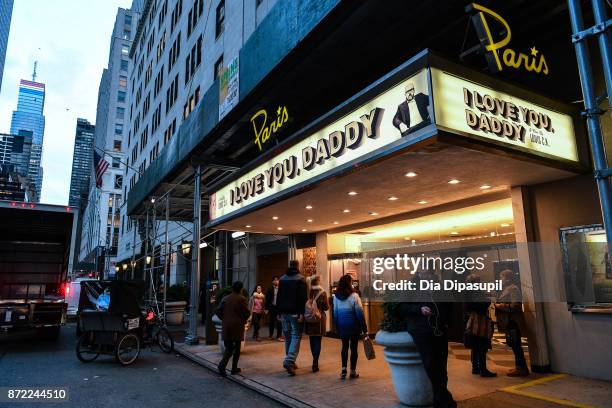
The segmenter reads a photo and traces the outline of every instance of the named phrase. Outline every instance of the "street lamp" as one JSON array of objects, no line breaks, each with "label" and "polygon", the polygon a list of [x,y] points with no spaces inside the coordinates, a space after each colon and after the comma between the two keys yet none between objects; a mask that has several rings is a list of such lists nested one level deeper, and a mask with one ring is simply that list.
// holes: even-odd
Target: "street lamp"
[{"label": "street lamp", "polygon": [[119,266],[116,266],[115,269],[116,273],[118,273],[120,269]]},{"label": "street lamp", "polygon": [[127,263],[124,263],[123,266],[123,270],[126,271],[128,267]]},{"label": "street lamp", "polygon": [[183,255],[189,255],[191,248],[191,243],[187,242],[183,242],[181,245],[181,247]]},{"label": "street lamp", "polygon": [[151,262],[151,256],[146,256],[146,263],[148,266]]}]

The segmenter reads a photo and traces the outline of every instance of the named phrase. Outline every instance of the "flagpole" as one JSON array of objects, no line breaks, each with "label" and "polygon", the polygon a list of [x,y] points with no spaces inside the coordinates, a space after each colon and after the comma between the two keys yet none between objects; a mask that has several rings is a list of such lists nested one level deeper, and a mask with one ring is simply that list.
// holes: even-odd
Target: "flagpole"
[{"label": "flagpole", "polygon": [[[118,158],[109,153],[105,150],[98,147],[94,146],[94,149],[97,150],[103,154],[102,158],[104,158],[104,155],[107,155],[111,157],[112,158]],[[130,165],[123,161],[119,160],[119,163],[125,165],[126,167],[131,169],[138,173],[140,175],[142,175],[141,171],[138,169]]]}]

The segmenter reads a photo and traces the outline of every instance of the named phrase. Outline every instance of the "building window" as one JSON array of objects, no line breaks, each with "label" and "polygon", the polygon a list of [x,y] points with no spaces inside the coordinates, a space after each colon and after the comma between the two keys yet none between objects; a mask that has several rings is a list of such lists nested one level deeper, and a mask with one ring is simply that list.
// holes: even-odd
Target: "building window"
[{"label": "building window", "polygon": [[119,78],[119,86],[125,88],[127,87],[127,76],[120,75]]},{"label": "building window", "polygon": [[222,34],[224,30],[225,14],[225,4],[224,0],[221,0],[221,1],[217,7],[216,12],[216,37],[218,37]]},{"label": "building window", "polygon": [[116,118],[119,119],[123,119],[125,115],[125,108],[121,107],[117,107],[116,110]]},{"label": "building window", "polygon": [[123,176],[121,175],[115,175],[114,182],[114,189],[120,189],[122,188]]},{"label": "building window", "polygon": [[131,26],[132,22],[132,16],[130,15],[125,15],[124,18],[124,24],[127,26]]},{"label": "building window", "polygon": [[120,63],[120,69],[124,71],[128,71],[128,61],[122,59]]},{"label": "building window", "polygon": [[115,168],[119,168],[120,166],[120,158],[116,157],[113,157],[112,160],[112,167]]},{"label": "building window", "polygon": [[121,147],[122,143],[120,140],[114,140],[113,146],[113,150],[119,152],[121,151]]},{"label": "building window", "polygon": [[120,102],[125,102],[126,100],[126,92],[124,91],[118,91],[117,97],[117,101]]},{"label": "building window", "polygon": [[115,134],[118,135],[122,135],[123,133],[123,124],[121,123],[115,123]]},{"label": "building window", "polygon": [[216,80],[221,75],[223,68],[223,55],[221,55],[221,56],[217,61],[214,66],[214,76],[213,80]]},{"label": "building window", "polygon": [[130,54],[129,53],[130,49],[128,45],[122,45],[121,51],[122,55],[126,56]]}]

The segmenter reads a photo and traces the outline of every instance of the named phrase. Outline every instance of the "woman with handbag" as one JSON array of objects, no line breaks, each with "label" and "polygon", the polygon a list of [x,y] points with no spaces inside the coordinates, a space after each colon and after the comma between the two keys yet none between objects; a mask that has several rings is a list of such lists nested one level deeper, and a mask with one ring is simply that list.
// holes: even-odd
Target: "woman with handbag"
[{"label": "woman with handbag", "polygon": [[313,360],[312,365],[312,372],[319,372],[318,362],[321,351],[322,338],[326,331],[326,311],[329,310],[329,302],[327,294],[320,284],[320,277],[315,275],[310,281],[311,286],[309,293],[309,297],[305,307],[305,333],[309,335],[310,348]]},{"label": "woman with handbag", "polygon": [[521,377],[529,375],[529,372],[521,342],[521,332],[525,325],[522,307],[521,294],[520,290],[514,281],[514,271],[508,269],[500,272],[500,277],[502,281],[503,289],[495,304],[495,308],[498,327],[500,331],[506,334],[506,344],[512,348],[515,358],[515,368],[506,374],[511,377]]},{"label": "woman with handbag", "polygon": [[[467,293],[465,306],[466,316],[466,328],[464,336],[464,345],[471,350],[472,374],[479,375],[482,377],[495,377],[497,374],[487,369],[487,353],[491,346],[491,340],[493,332],[493,324],[488,315],[488,310],[490,305],[490,301],[484,291],[472,291]],[[479,275],[471,274],[466,279],[466,283],[480,283],[481,279]]]},{"label": "woman with handbag", "polygon": [[350,379],[359,378],[356,368],[358,357],[358,345],[359,339],[362,333],[367,333],[367,328],[363,309],[360,297],[354,290],[352,283],[352,277],[349,275],[344,275],[340,279],[335,293],[333,297],[333,315],[335,326],[342,342],[341,357],[342,366],[341,379],[345,379],[347,374],[347,364],[349,348],[351,352],[350,359]]}]

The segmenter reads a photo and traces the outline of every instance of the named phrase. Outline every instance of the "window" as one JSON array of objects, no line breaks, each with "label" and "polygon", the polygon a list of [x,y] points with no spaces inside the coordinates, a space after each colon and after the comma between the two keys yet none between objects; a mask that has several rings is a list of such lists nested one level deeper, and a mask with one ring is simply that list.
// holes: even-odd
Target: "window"
[{"label": "window", "polygon": [[122,143],[120,140],[114,140],[113,146],[113,150],[119,152],[121,151],[121,147]]},{"label": "window", "polygon": [[183,119],[186,119],[195,108],[200,98],[200,88],[198,87],[195,91],[193,95],[190,96],[188,100],[185,104],[183,109]]},{"label": "window", "polygon": [[175,103],[178,96],[178,90],[179,76],[177,73],[174,79],[169,86],[166,93],[166,104],[165,109],[166,115]]},{"label": "window", "polygon": [[114,182],[114,189],[120,189],[122,188],[123,180],[123,176],[121,175],[115,175]]},{"label": "window", "polygon": [[223,55],[221,55],[221,56],[217,61],[214,66],[214,76],[213,80],[215,80],[221,75],[223,68]]},{"label": "window", "polygon": [[149,110],[150,106],[150,91],[145,98],[143,104],[143,118],[146,116]]},{"label": "window", "polygon": [[181,31],[180,33],[180,30],[169,52],[168,61],[168,72],[170,72],[173,66],[176,62],[178,59],[180,52]]},{"label": "window", "polygon": [[122,59],[120,63],[120,69],[124,71],[128,71],[128,61]]},{"label": "window", "polygon": [[121,123],[115,123],[115,129],[114,131],[116,135],[122,135],[123,133],[123,124]]},{"label": "window", "polygon": [[130,48],[129,46],[124,44],[125,45],[122,45],[121,51],[122,55],[126,56],[129,55]]},{"label": "window", "polygon": [[176,3],[174,8],[171,14],[171,31],[172,33],[174,29],[177,24],[182,13],[182,0],[178,0]]},{"label": "window", "polygon": [[156,131],[161,121],[161,102],[153,114],[151,125],[151,129],[152,133]]},{"label": "window", "polygon": [[116,110],[116,118],[119,119],[123,119],[125,115],[125,108],[121,107],[117,107]]},{"label": "window", "polygon": [[217,7],[216,12],[216,37],[218,37],[222,34],[224,30],[225,16],[225,4],[224,0],[221,0],[221,1]]},{"label": "window", "polygon": [[164,145],[170,140],[174,133],[176,128],[176,118],[174,118],[172,122],[168,127],[164,133]]},{"label": "window", "polygon": [[125,102],[126,100],[126,92],[124,91],[118,91],[117,97],[117,101],[120,102]]},{"label": "window", "polygon": [[158,16],[158,29],[160,29],[165,19],[167,12],[167,0],[165,0],[161,8]]},{"label": "window", "polygon": [[116,157],[113,157],[112,160],[112,167],[115,168],[119,168],[121,163],[120,158]]},{"label": "window", "polygon": [[165,50],[166,40],[166,32],[164,31],[160,38],[159,42],[158,42],[156,58],[156,62],[159,62],[163,54],[164,48]]},{"label": "window", "polygon": [[162,65],[160,70],[157,75],[155,80],[154,91],[154,98],[157,97],[157,96],[161,89],[163,85],[163,80],[164,66]]},{"label": "window", "polygon": [[130,15],[125,15],[124,18],[124,24],[127,26],[131,26],[132,22],[132,16]]},{"label": "window", "polygon": [[194,74],[197,69],[201,64],[202,52],[202,36],[200,35],[196,43],[192,48],[190,55],[187,56],[185,62],[185,84],[187,84]]},{"label": "window", "polygon": [[144,129],[142,135],[141,133],[140,142],[140,151],[144,150],[148,142],[149,128],[147,124]]},{"label": "window", "polygon": [[127,86],[127,76],[121,75],[119,77],[119,86],[123,88],[126,88]]},{"label": "window", "polygon": [[131,31],[127,29],[124,29],[123,32],[123,39],[125,40],[129,40],[131,35]]}]

